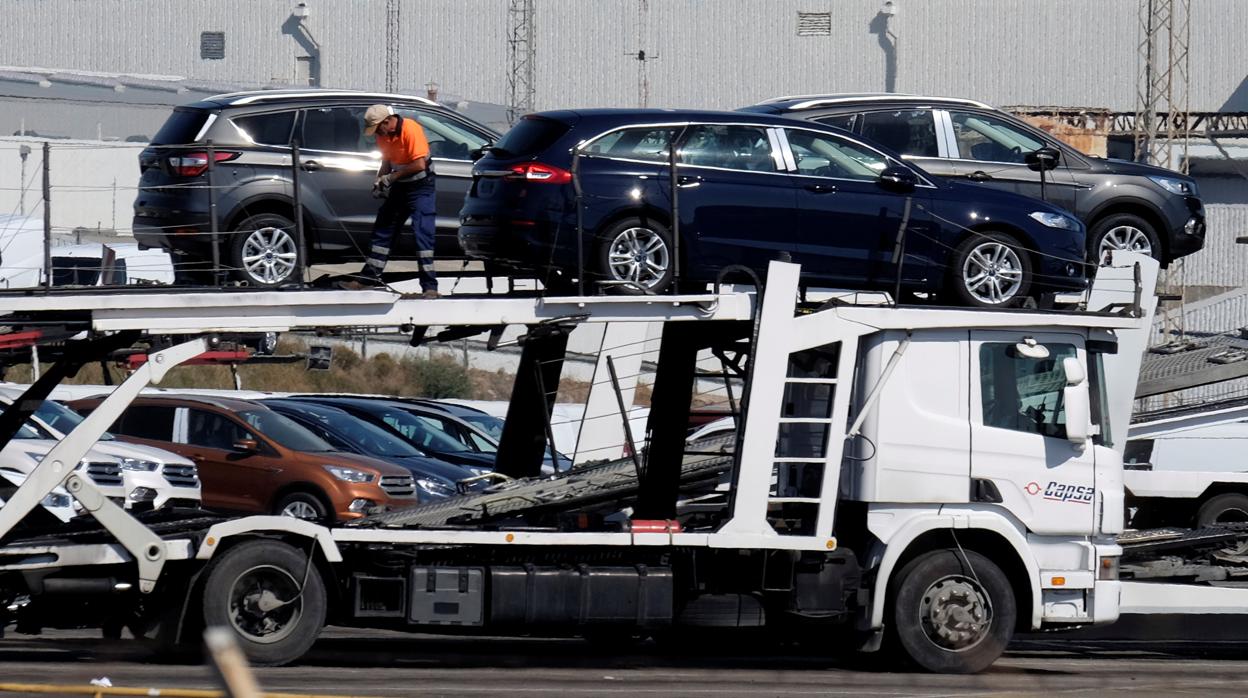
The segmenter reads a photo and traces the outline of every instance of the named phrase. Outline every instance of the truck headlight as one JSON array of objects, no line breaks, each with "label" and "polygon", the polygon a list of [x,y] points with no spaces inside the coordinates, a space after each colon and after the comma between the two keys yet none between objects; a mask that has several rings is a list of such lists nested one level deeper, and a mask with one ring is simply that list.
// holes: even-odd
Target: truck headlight
[{"label": "truck headlight", "polygon": [[1149,179],[1167,191],[1173,194],[1183,196],[1197,196],[1197,191],[1195,183],[1191,181],[1177,178],[1160,176],[1149,176]]},{"label": "truck headlight", "polygon": [[337,479],[353,483],[367,483],[372,482],[374,478],[374,474],[350,468],[332,465],[324,465],[323,468]]},{"label": "truck headlight", "polygon": [[1077,228],[1077,222],[1072,218],[1062,214],[1040,211],[1029,213],[1029,217],[1048,227],[1067,229],[1073,229]]},{"label": "truck headlight", "polygon": [[141,459],[131,458],[120,458],[119,465],[122,470],[145,472],[151,472],[156,470],[160,467],[160,463]]}]

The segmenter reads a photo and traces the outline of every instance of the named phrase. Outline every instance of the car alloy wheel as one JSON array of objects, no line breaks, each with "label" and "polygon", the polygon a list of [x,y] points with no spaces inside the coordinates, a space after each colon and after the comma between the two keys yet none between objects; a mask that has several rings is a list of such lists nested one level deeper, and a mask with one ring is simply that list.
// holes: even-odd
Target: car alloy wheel
[{"label": "car alloy wheel", "polygon": [[1023,266],[1017,254],[1010,246],[995,240],[987,240],[974,247],[967,256],[962,267],[962,283],[969,294],[984,305],[1000,305],[1008,302],[1018,294],[1023,282]]},{"label": "car alloy wheel", "polygon": [[249,233],[242,249],[241,262],[248,277],[263,285],[272,285],[289,278],[294,270],[298,254],[294,239],[287,231],[276,227],[264,227]]},{"label": "car alloy wheel", "polygon": [[608,264],[613,282],[628,282],[644,290],[652,290],[666,278],[671,262],[671,256],[666,241],[654,230],[643,227],[630,227],[619,232],[610,244],[608,252]]},{"label": "car alloy wheel", "polygon": [[1108,230],[1101,238],[1098,257],[1103,257],[1106,252],[1117,250],[1136,252],[1152,256],[1152,244],[1147,234],[1139,228],[1129,225],[1119,225]]},{"label": "car alloy wheel", "polygon": [[318,521],[321,517],[320,513],[310,502],[296,499],[288,503],[281,511],[281,515],[311,521]]}]

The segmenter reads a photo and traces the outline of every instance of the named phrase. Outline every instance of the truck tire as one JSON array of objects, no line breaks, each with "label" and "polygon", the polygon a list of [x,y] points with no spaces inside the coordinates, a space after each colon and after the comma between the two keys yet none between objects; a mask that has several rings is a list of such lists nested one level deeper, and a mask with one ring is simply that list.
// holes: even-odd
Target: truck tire
[{"label": "truck tire", "polygon": [[256,540],[242,543],[224,552],[213,564],[204,587],[203,610],[205,627],[225,627],[233,630],[241,648],[253,664],[264,666],[276,666],[291,663],[305,654],[317,638],[326,618],[326,591],[320,574],[304,553],[287,544],[271,540]]},{"label": "truck tire", "polygon": [[1227,493],[1212,497],[1200,506],[1197,513],[1196,522],[1198,527],[1216,526],[1220,524],[1248,522],[1248,495],[1237,493]]},{"label": "truck tire", "polygon": [[924,670],[941,673],[975,673],[988,667],[1003,653],[1013,634],[1016,621],[1016,601],[1007,578],[997,565],[976,552],[957,549],[945,549],[926,553],[909,562],[890,580],[889,639],[895,650]]}]

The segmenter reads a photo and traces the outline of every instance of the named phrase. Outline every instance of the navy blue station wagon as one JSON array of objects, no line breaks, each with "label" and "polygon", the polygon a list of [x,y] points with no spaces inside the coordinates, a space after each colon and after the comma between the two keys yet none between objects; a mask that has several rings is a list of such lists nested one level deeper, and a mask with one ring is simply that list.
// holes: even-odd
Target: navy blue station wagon
[{"label": "navy blue station wagon", "polygon": [[703,287],[727,267],[740,264],[762,275],[771,259],[785,259],[801,264],[807,286],[892,290],[900,272],[902,291],[924,292],[971,306],[1002,307],[1042,293],[1085,287],[1085,225],[1061,209],[1030,197],[936,179],[883,147],[837,128],[764,115],[726,112],[597,109],[538,113],[527,116],[479,157],[461,215],[460,241],[466,252],[504,271],[534,273],[550,287],[567,289],[583,268],[587,292],[608,289],[629,293],[662,293],[680,285]]}]

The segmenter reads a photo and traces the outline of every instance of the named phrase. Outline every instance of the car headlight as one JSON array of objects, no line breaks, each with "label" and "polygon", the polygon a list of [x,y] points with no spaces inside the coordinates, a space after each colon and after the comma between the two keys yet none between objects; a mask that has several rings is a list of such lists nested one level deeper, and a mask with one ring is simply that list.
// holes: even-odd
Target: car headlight
[{"label": "car headlight", "polygon": [[119,465],[122,470],[145,472],[151,472],[156,470],[160,467],[160,463],[141,459],[131,458],[120,458]]},{"label": "car headlight", "polygon": [[1077,229],[1077,222],[1072,218],[1062,214],[1040,211],[1029,213],[1029,217],[1048,227],[1067,229]]},{"label": "car headlight", "polygon": [[41,500],[42,505],[49,508],[65,508],[72,506],[72,500],[70,496],[66,494],[50,493]]},{"label": "car headlight", "polygon": [[323,468],[338,479],[348,482],[355,483],[365,483],[372,482],[375,476],[374,474],[350,468],[331,465],[324,465]]},{"label": "car headlight", "polygon": [[448,497],[457,493],[454,486],[448,484],[440,481],[427,478],[417,478],[414,483],[424,492],[432,496],[439,497]]},{"label": "car headlight", "polygon": [[1149,179],[1170,193],[1183,196],[1197,196],[1197,191],[1196,186],[1193,181],[1170,177],[1158,176],[1149,176]]}]

